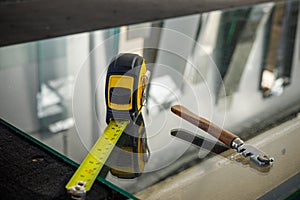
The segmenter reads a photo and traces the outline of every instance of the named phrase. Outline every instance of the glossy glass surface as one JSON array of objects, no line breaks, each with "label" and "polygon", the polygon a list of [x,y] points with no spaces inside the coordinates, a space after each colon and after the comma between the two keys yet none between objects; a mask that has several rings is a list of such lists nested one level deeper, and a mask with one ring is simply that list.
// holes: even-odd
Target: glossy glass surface
[{"label": "glossy glass surface", "polygon": [[300,83],[299,20],[299,1],[288,1],[284,2],[260,4],[253,6],[213,12],[115,28],[10,46],[0,48],[0,117],[79,164],[96,141],[106,126],[105,84],[106,70],[112,58],[120,53],[136,53],[144,57],[151,74],[147,95],[147,103],[142,112],[144,119],[150,155],[143,174],[137,178],[128,180],[117,178],[110,174],[105,178],[130,193],[136,193],[160,181],[200,162],[208,156],[208,152],[201,150],[170,135],[171,129],[182,128],[211,139],[208,135],[171,113],[170,106],[177,104],[184,105],[194,112],[235,133],[245,140],[252,138],[269,128],[297,113],[300,107]]}]

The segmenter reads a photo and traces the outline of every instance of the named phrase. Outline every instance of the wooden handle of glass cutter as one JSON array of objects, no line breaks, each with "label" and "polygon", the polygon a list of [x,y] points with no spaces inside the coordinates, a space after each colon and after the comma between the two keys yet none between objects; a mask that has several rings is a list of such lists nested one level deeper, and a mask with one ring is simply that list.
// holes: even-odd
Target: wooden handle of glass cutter
[{"label": "wooden handle of glass cutter", "polygon": [[232,141],[239,137],[234,134],[226,130],[225,130],[209,121],[206,119],[196,115],[183,106],[179,105],[176,105],[171,107],[171,111],[180,117],[193,124],[199,128],[213,136],[221,141],[228,146],[231,147]]}]

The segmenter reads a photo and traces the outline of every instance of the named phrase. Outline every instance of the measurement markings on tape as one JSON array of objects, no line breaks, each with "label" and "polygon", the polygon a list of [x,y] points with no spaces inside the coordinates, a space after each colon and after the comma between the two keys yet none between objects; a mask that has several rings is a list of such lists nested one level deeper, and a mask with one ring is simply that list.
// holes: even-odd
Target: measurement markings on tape
[{"label": "measurement markings on tape", "polygon": [[95,144],[92,148],[79,167],[70,180],[66,186],[66,190],[76,186],[80,182],[84,182],[84,190],[89,191],[93,184],[93,183],[101,170],[113,149],[126,127],[130,123],[129,120],[125,120],[121,121],[111,121]]}]

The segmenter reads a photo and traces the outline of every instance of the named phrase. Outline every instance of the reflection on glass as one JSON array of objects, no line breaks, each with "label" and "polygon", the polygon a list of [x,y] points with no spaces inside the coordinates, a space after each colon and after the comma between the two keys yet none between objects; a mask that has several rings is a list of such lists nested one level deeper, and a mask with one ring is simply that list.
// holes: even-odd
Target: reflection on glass
[{"label": "reflection on glass", "polygon": [[298,17],[298,13],[299,5],[298,1],[288,1],[273,6],[266,25],[265,32],[266,41],[264,45],[264,59],[262,72],[262,76],[261,87],[264,98],[273,95],[281,95],[285,86],[289,85],[291,81],[291,74],[292,64],[294,52],[294,43],[296,34]]}]

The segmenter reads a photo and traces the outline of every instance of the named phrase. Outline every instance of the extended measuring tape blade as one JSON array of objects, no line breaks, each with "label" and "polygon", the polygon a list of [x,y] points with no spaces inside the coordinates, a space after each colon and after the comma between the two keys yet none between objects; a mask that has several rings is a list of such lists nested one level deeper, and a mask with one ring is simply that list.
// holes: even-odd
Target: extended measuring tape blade
[{"label": "extended measuring tape blade", "polygon": [[[105,163],[123,132],[128,124],[130,123],[129,120],[124,120],[122,121],[111,121],[95,144],[92,148],[79,167],[70,180],[66,186],[70,193],[74,190],[80,190],[80,186],[84,187],[85,192],[90,190],[95,180]],[[78,183],[82,183],[79,186]]]}]

